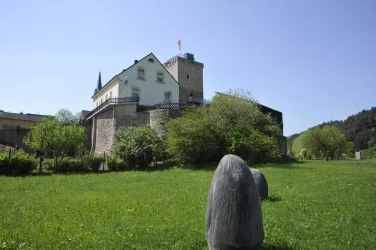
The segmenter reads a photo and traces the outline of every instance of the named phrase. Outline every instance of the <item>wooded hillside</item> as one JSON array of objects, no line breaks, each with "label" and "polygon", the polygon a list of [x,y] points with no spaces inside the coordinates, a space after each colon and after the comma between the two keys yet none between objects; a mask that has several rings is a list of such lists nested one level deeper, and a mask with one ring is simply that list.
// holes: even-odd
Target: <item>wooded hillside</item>
[{"label": "wooded hillside", "polygon": [[[348,140],[354,143],[356,150],[365,149],[376,145],[376,107],[373,107],[369,110],[364,110],[354,115],[350,116],[344,121],[331,121],[322,123],[316,126],[322,127],[326,125],[334,126],[342,129],[345,135]],[[291,135],[287,138],[288,142],[288,149],[290,149],[294,140],[298,137],[301,133]]]}]

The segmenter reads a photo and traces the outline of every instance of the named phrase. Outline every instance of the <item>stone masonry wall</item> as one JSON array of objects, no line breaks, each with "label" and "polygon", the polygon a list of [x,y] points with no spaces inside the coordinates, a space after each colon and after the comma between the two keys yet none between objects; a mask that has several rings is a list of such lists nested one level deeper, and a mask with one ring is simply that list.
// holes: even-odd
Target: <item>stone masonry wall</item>
[{"label": "stone masonry wall", "polygon": [[150,121],[150,115],[148,111],[142,112],[137,112],[137,104],[127,104],[123,105],[117,105],[97,115],[97,123],[95,149],[95,154],[102,154],[104,150],[108,156],[110,154],[111,146],[114,140],[116,132],[119,128],[134,126],[149,125]]},{"label": "stone masonry wall", "polygon": [[178,58],[178,71],[179,83],[181,87],[179,91],[180,99],[181,101],[186,102],[192,91],[194,97],[203,98],[203,69],[204,65],[200,63],[193,61],[188,60],[184,58]]},{"label": "stone masonry wall", "polygon": [[201,63],[195,61],[191,61],[184,58],[178,57],[164,64],[167,71],[169,71],[172,76],[177,80],[180,86],[179,91],[179,100],[182,102],[186,102],[191,93],[196,97],[203,98],[203,71],[204,65]]},{"label": "stone masonry wall", "polygon": [[137,126],[145,125],[149,125],[150,121],[149,113],[147,111],[143,112],[136,112],[137,110],[137,105],[135,104],[130,104],[128,105],[121,105],[115,106],[115,127],[114,125],[115,133],[120,128],[124,127]]},{"label": "stone masonry wall", "polygon": [[181,110],[180,110],[158,109],[160,110],[153,110],[149,111],[150,113],[150,126],[156,130],[158,134],[158,135],[163,136],[166,134],[165,125],[168,120],[171,119],[182,116],[181,115]]},{"label": "stone masonry wall", "polygon": [[165,109],[137,112],[137,104],[128,104],[126,105],[117,105],[101,113],[96,116],[96,136],[94,153],[101,154],[105,151],[108,156],[110,154],[110,150],[117,130],[121,128],[126,127],[148,125],[156,129],[157,133],[162,136],[165,135],[165,123],[170,119],[181,116],[181,110],[171,110]]},{"label": "stone masonry wall", "polygon": [[102,154],[105,150],[107,155],[107,153],[108,153],[113,141],[113,118],[112,120],[113,115],[113,111],[112,109],[108,109],[108,110],[102,112],[97,115],[96,116],[96,126],[97,126],[96,130],[95,153],[98,154]]}]

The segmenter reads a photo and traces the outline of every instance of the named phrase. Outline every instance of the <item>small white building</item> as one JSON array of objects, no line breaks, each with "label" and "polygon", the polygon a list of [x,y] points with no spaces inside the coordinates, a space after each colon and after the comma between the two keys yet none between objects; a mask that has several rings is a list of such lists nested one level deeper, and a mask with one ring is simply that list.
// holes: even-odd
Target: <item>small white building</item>
[{"label": "small white building", "polygon": [[160,62],[153,53],[151,53],[140,60],[135,60],[134,64],[115,76],[102,87],[101,84],[101,75],[99,75],[98,84],[92,97],[93,101],[93,109],[98,107],[109,99],[116,98],[130,98],[127,100],[132,100],[132,98],[138,99],[138,104],[141,105],[150,106],[158,104],[162,102],[179,102],[179,84]]}]

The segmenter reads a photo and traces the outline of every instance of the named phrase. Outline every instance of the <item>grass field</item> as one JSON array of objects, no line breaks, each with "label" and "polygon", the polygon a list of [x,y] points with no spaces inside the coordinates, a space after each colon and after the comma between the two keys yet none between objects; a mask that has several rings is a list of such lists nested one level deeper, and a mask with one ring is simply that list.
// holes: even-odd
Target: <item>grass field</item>
[{"label": "grass field", "polygon": [[[0,177],[0,248],[19,249],[73,249],[77,248],[106,249],[206,249],[205,230],[205,211],[208,191],[214,170],[194,170],[174,168],[169,170],[149,172],[135,172],[17,177]],[[263,165],[257,166],[265,175],[269,184],[270,199],[262,203],[265,237],[263,249],[376,249],[376,161],[308,161],[297,164],[281,165]]]}]

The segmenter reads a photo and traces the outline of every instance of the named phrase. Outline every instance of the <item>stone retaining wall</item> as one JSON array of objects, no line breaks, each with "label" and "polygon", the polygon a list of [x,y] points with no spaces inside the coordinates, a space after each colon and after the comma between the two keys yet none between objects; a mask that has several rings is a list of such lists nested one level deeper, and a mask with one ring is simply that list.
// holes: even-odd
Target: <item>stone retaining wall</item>
[{"label": "stone retaining wall", "polygon": [[160,110],[155,110],[149,111],[150,113],[150,126],[155,129],[160,136],[164,136],[166,134],[165,125],[168,120],[171,119],[182,116],[181,115],[181,110],[167,109],[158,109]]},{"label": "stone retaining wall", "polygon": [[112,144],[114,132],[113,127],[113,112],[112,108],[107,110],[100,113],[95,117],[96,121],[95,138],[95,153],[100,154],[104,152],[104,151],[108,152]]},{"label": "stone retaining wall", "polygon": [[[137,104],[128,104],[124,105],[117,105],[97,115],[94,121],[95,138],[90,138],[93,140],[94,150],[91,151],[97,154],[103,154],[104,150],[109,155],[112,143],[113,143],[116,131],[124,127],[148,125],[155,129],[160,136],[164,136],[166,134],[165,125],[168,120],[180,117],[182,113],[181,110],[176,109],[162,109],[139,112],[137,112]],[[278,138],[279,147],[282,153],[287,154],[287,141],[286,137],[282,136]]]},{"label": "stone retaining wall", "polygon": [[135,126],[133,127],[148,125],[156,129],[157,133],[163,137],[165,134],[165,123],[170,119],[181,116],[181,111],[177,110],[163,109],[139,112],[137,112],[137,104],[128,104],[124,105],[116,105],[107,110],[100,113],[94,119],[94,124],[95,138],[92,138],[94,147],[92,150],[96,154],[103,154],[104,150],[109,156],[112,143],[113,143],[116,132],[121,128]]}]

